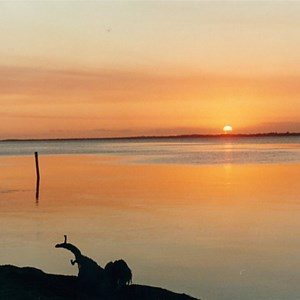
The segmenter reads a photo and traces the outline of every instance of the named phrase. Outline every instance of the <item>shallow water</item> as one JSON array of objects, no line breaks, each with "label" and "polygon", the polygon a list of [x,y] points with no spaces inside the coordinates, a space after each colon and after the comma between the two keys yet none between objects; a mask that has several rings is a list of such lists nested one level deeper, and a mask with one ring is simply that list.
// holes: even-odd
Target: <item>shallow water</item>
[{"label": "shallow water", "polygon": [[279,137],[248,137],[190,138],[159,138],[135,139],[86,140],[14,141],[0,141],[0,156],[10,156],[31,155],[36,151],[43,155],[80,154],[84,155],[89,154],[111,156],[126,156],[132,163],[171,164],[242,164],[291,163],[300,162],[300,136],[283,136]]},{"label": "shallow water", "polygon": [[298,299],[300,292],[299,282],[300,276],[300,238],[298,231],[300,224],[300,191],[299,187],[300,163],[210,164],[164,164],[124,155],[83,155],[40,155],[40,165],[41,177],[39,202],[35,198],[35,172],[33,156],[0,156],[0,223],[1,233],[0,264],[31,265],[52,273],[76,274],[76,269],[69,262],[72,257],[69,252],[54,248],[55,244],[63,241],[63,235],[67,233],[69,242],[76,244],[85,254],[95,259],[102,267],[107,261],[124,258],[132,268],[135,283],[161,286],[179,292],[184,292],[203,299]]}]

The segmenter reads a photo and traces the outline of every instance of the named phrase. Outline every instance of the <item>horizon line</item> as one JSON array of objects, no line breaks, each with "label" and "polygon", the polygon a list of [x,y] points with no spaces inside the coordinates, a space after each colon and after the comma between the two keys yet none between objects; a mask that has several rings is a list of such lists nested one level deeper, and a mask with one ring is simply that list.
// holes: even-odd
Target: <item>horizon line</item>
[{"label": "horizon line", "polygon": [[288,132],[278,132],[256,133],[231,133],[209,134],[190,134],[168,135],[146,135],[118,137],[119,136],[113,137],[73,137],[67,138],[69,137],[59,138],[20,138],[4,139],[0,139],[0,142],[31,141],[61,141],[84,140],[116,140],[151,139],[160,139],[193,138],[226,138],[233,137],[231,138],[242,137],[273,137],[278,136],[276,137],[293,136],[300,136],[300,132],[292,132],[286,131]]}]

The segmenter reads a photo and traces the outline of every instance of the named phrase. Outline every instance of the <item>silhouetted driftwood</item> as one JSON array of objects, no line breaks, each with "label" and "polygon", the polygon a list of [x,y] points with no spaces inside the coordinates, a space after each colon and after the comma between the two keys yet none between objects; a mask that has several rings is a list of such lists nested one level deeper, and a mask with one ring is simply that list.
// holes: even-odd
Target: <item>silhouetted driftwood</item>
[{"label": "silhouetted driftwood", "polygon": [[64,239],[64,243],[56,244],[55,248],[63,248],[68,250],[74,254],[75,258],[73,261],[71,258],[71,264],[73,265],[77,264],[78,268],[78,286],[79,292],[83,291],[86,292],[100,294],[105,294],[105,295],[109,293],[109,284],[106,279],[106,277],[104,273],[104,269],[99,266],[95,261],[88,257],[81,254],[81,251],[74,245],[67,242],[67,237],[65,234]]},{"label": "silhouetted driftwood", "polygon": [[132,282],[132,273],[126,262],[123,260],[118,260],[114,262],[110,262],[106,265],[104,269],[100,266],[93,260],[86,256],[82,255],[81,251],[74,245],[67,242],[67,237],[65,234],[64,238],[64,242],[56,245],[55,248],[63,248],[68,250],[74,254],[75,259],[70,261],[72,265],[78,264],[78,276],[79,290],[93,294],[95,293],[104,296],[111,296],[119,288]]},{"label": "silhouetted driftwood", "polygon": [[111,286],[112,289],[116,289],[121,287],[125,285],[128,285],[132,283],[132,273],[126,262],[124,260],[120,259],[121,260],[115,260],[117,261],[107,263],[104,270],[109,282],[110,282]]},{"label": "silhouetted driftwood", "polygon": [[90,258],[86,256],[82,255],[81,251],[74,245],[67,242],[67,236],[65,235],[64,242],[56,245],[55,248],[63,248],[69,250],[76,258],[70,261],[72,265],[78,264],[78,276],[68,276],[47,274],[40,270],[29,267],[21,268],[14,266],[0,266],[0,300],[7,300],[25,299],[36,300],[94,300],[98,299],[105,300],[155,300],[159,299],[168,300],[197,300],[187,295],[174,293],[161,288],[132,284],[132,273],[125,260],[119,260],[109,263],[103,268]]}]

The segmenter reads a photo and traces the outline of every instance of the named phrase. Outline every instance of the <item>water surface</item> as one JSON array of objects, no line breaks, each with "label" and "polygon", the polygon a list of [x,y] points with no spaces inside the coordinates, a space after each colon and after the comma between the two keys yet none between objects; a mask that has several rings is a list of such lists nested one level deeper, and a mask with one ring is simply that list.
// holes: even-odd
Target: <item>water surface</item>
[{"label": "water surface", "polygon": [[[300,175],[299,144],[294,140],[287,143],[270,141],[258,144],[230,142],[230,160],[226,160],[226,143],[201,144],[194,142],[173,145],[169,142],[157,143],[128,144],[111,147],[111,155],[106,152],[70,154],[65,150],[57,154],[40,153],[41,180],[39,202],[35,198],[35,176],[34,157],[21,148],[19,155],[1,155],[0,160],[0,223],[1,233],[0,264],[31,265],[52,273],[76,274],[76,268],[69,263],[71,256],[69,252],[54,248],[55,244],[63,241],[64,234],[86,254],[103,266],[107,261],[124,258],[133,270],[134,282],[164,287],[179,292],[184,292],[203,299],[250,299],[298,299],[300,292],[299,282],[300,276],[300,238],[298,231],[300,224],[300,196],[299,181]],[[217,162],[214,157],[210,163],[194,162],[200,147],[201,156],[217,152]],[[252,163],[254,153],[267,151],[273,160],[258,159]],[[239,162],[236,158],[240,150],[245,154],[247,148],[250,159]],[[76,145],[67,145],[77,153]],[[287,157],[290,152],[293,159]]]},{"label": "water surface", "polygon": [[249,163],[253,164],[262,163],[283,163],[300,162],[300,136],[282,136],[280,137],[222,137],[216,138],[212,137],[208,138],[155,138],[92,140],[72,140],[26,141],[4,141],[0,142],[0,156],[32,155],[35,150],[44,155],[79,154],[92,154],[110,156],[126,156],[138,163],[183,164],[234,164]]}]

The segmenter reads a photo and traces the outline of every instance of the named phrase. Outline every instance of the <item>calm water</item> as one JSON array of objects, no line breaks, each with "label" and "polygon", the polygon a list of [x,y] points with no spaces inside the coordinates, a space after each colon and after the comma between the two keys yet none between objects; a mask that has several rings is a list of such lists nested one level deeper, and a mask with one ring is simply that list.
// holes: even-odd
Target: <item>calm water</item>
[{"label": "calm water", "polygon": [[[299,233],[300,223],[300,138],[265,138],[261,139],[206,139],[120,141],[22,142],[0,142],[0,244],[0,264],[31,265],[52,273],[76,274],[76,269],[69,262],[72,257],[69,252],[53,248],[55,244],[63,241],[63,235],[68,234],[69,241],[77,245],[83,253],[95,259],[102,266],[110,260],[124,258],[133,270],[134,282],[160,286],[179,292],[184,292],[203,299],[281,299],[300,299],[300,237]],[[35,184],[34,151],[40,151],[41,180],[39,202],[35,198]]]},{"label": "calm water", "polygon": [[47,141],[32,141],[0,142],[0,156],[10,156],[31,155],[35,151],[47,155],[70,154],[91,154],[115,156],[126,156],[131,158],[137,162],[145,163],[194,164],[211,164],[272,163],[285,163],[300,162],[300,136],[298,137],[283,137],[231,138],[200,138],[148,139],[101,140]]}]

